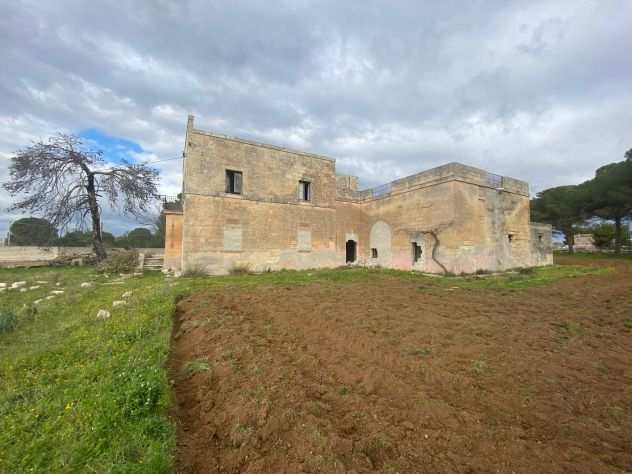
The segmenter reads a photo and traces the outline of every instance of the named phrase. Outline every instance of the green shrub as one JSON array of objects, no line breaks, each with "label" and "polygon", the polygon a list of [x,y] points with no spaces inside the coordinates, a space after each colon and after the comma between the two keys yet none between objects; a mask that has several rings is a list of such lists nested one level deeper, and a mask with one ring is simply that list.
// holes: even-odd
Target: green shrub
[{"label": "green shrub", "polygon": [[134,271],[138,265],[138,253],[133,250],[128,250],[124,251],[112,252],[106,259],[98,263],[97,267],[97,271],[103,273],[128,273]]},{"label": "green shrub", "polygon": [[10,332],[14,330],[17,324],[17,315],[13,311],[9,310],[0,310],[0,333],[5,333]]}]

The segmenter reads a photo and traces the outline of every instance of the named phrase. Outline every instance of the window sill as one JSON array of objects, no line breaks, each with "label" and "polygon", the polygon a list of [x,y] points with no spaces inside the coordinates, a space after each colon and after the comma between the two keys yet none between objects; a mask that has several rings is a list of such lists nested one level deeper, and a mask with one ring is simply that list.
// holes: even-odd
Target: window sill
[{"label": "window sill", "polygon": [[238,194],[221,192],[218,194],[222,197],[237,199],[243,199],[243,194]]},{"label": "window sill", "polygon": [[314,206],[314,203],[311,201],[302,201],[302,200],[297,202],[298,205],[307,206]]}]

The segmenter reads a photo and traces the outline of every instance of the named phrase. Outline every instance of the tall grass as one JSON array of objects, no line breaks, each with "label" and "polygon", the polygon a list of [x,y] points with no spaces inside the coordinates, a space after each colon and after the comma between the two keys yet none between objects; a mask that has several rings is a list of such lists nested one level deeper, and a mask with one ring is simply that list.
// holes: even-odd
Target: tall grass
[{"label": "tall grass", "polygon": [[[157,276],[129,280],[124,286],[97,286],[91,289],[79,289],[79,282],[93,277],[88,269],[80,271],[65,269],[56,272],[23,270],[18,278],[28,280],[43,279],[64,281],[64,294],[39,304],[37,314],[29,320],[17,319],[14,333],[0,335],[0,472],[168,472],[172,470],[173,427],[167,416],[169,393],[164,365],[168,352],[174,299]],[[33,292],[50,292],[52,282],[47,289],[1,296],[4,305],[15,307],[42,296]],[[127,307],[113,309],[110,303],[130,288],[138,294]],[[106,321],[96,321],[96,312],[100,307],[112,311],[112,318]],[[7,278],[6,272],[1,272],[0,280]]]}]

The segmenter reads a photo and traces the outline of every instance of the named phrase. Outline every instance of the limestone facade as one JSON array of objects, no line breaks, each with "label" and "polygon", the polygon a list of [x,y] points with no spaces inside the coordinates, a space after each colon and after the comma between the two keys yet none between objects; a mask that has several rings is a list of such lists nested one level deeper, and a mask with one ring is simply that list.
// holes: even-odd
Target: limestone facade
[{"label": "limestone facade", "polygon": [[212,274],[225,274],[236,268],[247,268],[253,271],[334,267],[347,264],[373,266],[437,273],[472,273],[478,270],[494,271],[552,263],[551,226],[529,222],[529,186],[523,181],[491,174],[459,163],[451,163],[368,190],[359,190],[357,177],[336,175],[334,159],[202,131],[194,128],[193,117],[189,117],[185,143],[183,173],[183,210],[166,212],[165,266],[186,271],[201,271]]}]

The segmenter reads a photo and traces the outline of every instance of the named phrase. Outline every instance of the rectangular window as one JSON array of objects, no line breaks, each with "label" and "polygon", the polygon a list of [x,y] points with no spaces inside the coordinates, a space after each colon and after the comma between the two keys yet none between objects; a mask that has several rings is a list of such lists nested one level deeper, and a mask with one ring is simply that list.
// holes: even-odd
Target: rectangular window
[{"label": "rectangular window", "polygon": [[242,172],[238,171],[230,170],[226,170],[226,188],[224,192],[234,194],[242,194]]},{"label": "rectangular window", "polygon": [[373,259],[377,259],[378,257],[378,252],[377,248],[371,248],[371,255]]},{"label": "rectangular window", "polygon": [[413,258],[413,263],[417,263],[421,258],[422,254],[422,247],[416,242],[412,242]]},{"label": "rectangular window", "polygon": [[299,199],[303,201],[311,201],[311,183],[308,181],[300,180],[299,183]]}]

